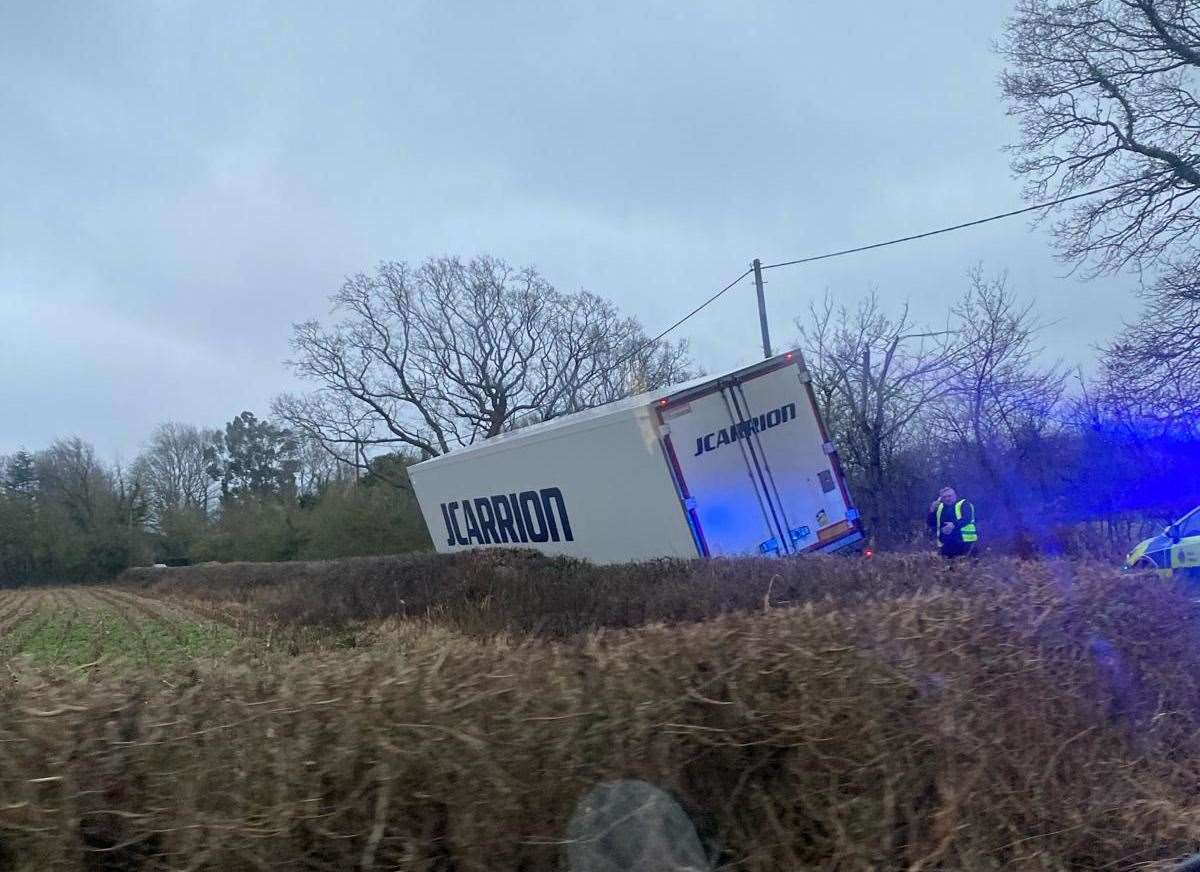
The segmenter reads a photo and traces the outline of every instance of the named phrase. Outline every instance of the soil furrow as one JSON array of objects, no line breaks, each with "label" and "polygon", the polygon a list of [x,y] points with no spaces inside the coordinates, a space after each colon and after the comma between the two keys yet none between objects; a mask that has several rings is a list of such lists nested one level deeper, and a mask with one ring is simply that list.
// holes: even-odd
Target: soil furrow
[{"label": "soil furrow", "polygon": [[128,627],[142,649],[142,653],[147,662],[153,659],[149,643],[142,623],[134,619],[129,613],[128,605],[119,601],[114,601],[109,590],[105,589],[92,589],[92,595],[110,607]]},{"label": "soil furrow", "polygon": [[10,618],[19,612],[23,605],[29,598],[28,591],[5,591],[0,597],[0,633],[5,628]]},{"label": "soil furrow", "polygon": [[187,613],[184,609],[173,608],[161,602],[149,601],[128,592],[115,589],[104,589],[102,597],[100,591],[95,592],[96,597],[118,609],[130,608],[153,621],[164,624],[178,640],[184,637],[181,627],[181,622],[207,623],[207,621],[199,616]]},{"label": "soil furrow", "polygon": [[45,593],[40,591],[31,595],[28,606],[0,637],[0,656],[12,656],[21,652],[21,641],[36,636],[52,619],[54,610],[51,606],[51,600]]},{"label": "soil furrow", "polygon": [[31,595],[26,591],[17,601],[15,606],[0,619],[0,637],[5,636],[32,614],[35,604]]}]

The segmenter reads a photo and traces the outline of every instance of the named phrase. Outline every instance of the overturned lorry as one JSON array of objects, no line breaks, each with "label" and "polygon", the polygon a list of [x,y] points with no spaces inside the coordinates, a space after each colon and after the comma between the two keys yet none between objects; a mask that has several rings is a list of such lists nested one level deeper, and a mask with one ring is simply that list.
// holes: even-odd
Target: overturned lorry
[{"label": "overturned lorry", "polygon": [[482,547],[532,547],[549,554],[569,555],[606,563],[664,557],[779,555],[860,548],[864,532],[815,400],[810,377],[798,352],[789,352],[740,369],[695,380],[505,433],[410,467],[411,480],[436,548],[443,553]]}]

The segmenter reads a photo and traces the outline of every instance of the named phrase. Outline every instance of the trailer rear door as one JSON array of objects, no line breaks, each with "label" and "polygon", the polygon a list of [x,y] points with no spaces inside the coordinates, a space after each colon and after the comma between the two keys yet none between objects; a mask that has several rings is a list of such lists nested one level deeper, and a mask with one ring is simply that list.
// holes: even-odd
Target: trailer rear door
[{"label": "trailer rear door", "polygon": [[664,440],[701,555],[710,556],[758,553],[760,544],[777,539],[780,527],[772,515],[773,507],[743,442],[729,442],[729,429],[734,420],[725,388],[715,389],[681,401],[673,401],[659,411],[665,426]]},{"label": "trailer rear door", "polygon": [[691,392],[668,398],[658,410],[664,429],[664,442],[702,552],[715,556],[753,553],[786,554],[843,547],[862,537],[832,445],[828,441],[806,376],[797,355],[788,354]]}]

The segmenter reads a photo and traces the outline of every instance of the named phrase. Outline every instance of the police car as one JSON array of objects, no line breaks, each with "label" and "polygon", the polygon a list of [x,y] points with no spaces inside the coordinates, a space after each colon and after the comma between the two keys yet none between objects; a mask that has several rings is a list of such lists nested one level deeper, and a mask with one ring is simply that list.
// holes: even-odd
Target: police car
[{"label": "police car", "polygon": [[1161,535],[1142,541],[1127,555],[1124,568],[1131,570],[1154,570],[1163,577],[1176,576],[1200,582],[1200,505],[1167,527]]}]

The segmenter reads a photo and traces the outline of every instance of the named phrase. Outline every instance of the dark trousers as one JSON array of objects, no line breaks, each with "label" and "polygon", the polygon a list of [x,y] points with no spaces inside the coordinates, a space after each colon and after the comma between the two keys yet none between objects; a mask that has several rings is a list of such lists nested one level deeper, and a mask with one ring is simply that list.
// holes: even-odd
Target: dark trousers
[{"label": "dark trousers", "polygon": [[939,550],[940,555],[947,561],[951,561],[962,558],[976,558],[978,542],[969,543],[955,542],[948,542],[942,544]]}]

